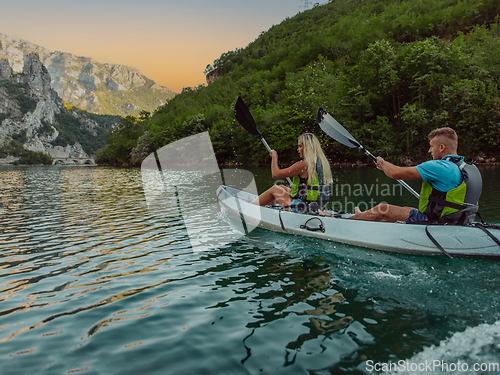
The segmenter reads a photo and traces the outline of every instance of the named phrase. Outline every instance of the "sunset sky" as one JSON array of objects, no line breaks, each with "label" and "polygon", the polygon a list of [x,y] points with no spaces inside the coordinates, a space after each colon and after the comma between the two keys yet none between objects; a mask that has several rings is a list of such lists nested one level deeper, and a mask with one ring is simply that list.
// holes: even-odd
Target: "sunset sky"
[{"label": "sunset sky", "polygon": [[245,47],[256,39],[260,33],[303,10],[305,0],[214,0],[210,1],[192,0],[37,0],[1,0],[1,12],[0,33],[26,40],[51,50],[67,52],[80,56],[90,57],[101,63],[114,63],[132,66],[139,69],[146,76],[176,92],[180,92],[183,87],[194,87],[205,82],[204,72],[206,65],[210,64],[224,52]]}]

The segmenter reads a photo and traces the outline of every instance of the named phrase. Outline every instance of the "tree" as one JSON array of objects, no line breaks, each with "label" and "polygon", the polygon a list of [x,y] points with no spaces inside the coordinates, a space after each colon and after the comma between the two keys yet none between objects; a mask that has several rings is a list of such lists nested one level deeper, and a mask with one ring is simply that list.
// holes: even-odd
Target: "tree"
[{"label": "tree", "polygon": [[154,151],[152,144],[150,135],[149,131],[147,131],[138,138],[136,146],[132,150],[130,154],[130,159],[132,164],[137,165],[141,163],[150,153]]}]

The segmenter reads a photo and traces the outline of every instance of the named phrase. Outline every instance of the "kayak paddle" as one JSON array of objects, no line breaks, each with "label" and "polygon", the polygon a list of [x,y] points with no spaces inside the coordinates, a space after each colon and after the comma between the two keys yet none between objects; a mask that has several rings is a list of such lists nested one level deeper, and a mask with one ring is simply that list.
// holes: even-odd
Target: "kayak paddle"
[{"label": "kayak paddle", "polygon": [[[236,102],[234,110],[235,116],[237,120],[249,133],[258,137],[264,145],[269,153],[271,154],[271,149],[260,132],[248,108],[241,97],[240,95]],[[287,180],[291,186],[293,182],[287,176]],[[281,166],[278,160],[278,164],[281,170]]]},{"label": "kayak paddle", "polygon": [[[330,115],[326,111],[320,107],[318,110],[317,119],[320,126],[323,131],[332,138],[344,145],[351,148],[357,148],[375,162],[377,161],[376,157],[372,154],[361,144],[339,123]],[[401,180],[396,180],[404,187],[418,199],[420,198],[419,194],[406,183]]]}]

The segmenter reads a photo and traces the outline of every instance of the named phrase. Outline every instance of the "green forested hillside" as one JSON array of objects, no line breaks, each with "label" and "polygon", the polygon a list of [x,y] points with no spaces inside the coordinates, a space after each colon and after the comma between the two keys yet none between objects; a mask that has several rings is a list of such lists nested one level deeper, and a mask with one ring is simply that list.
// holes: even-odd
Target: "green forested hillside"
[{"label": "green forested hillside", "polygon": [[243,97],[269,144],[278,151],[282,162],[296,161],[296,137],[305,131],[311,131],[320,136],[333,163],[365,158],[355,150],[339,145],[323,134],[316,122],[317,108],[322,106],[373,152],[397,163],[416,162],[427,158],[428,142],[425,135],[435,127],[450,126],[456,129],[460,139],[459,150],[464,156],[484,158],[499,157],[500,127],[500,95],[499,91],[500,67],[500,2],[496,0],[335,0],[289,19],[265,32],[244,49],[225,53],[206,70],[221,78],[209,85],[186,89],[164,106],[136,121],[129,118],[108,134],[106,147],[97,154],[100,163],[136,164],[152,150],[189,135],[209,130],[219,163],[268,164],[268,155],[258,140],[250,136],[234,119],[233,106],[239,94]]}]

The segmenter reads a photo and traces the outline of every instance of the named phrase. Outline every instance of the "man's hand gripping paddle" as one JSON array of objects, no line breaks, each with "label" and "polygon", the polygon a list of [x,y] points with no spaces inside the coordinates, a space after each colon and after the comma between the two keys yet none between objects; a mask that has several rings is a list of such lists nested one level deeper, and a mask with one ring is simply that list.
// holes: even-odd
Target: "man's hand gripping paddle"
[{"label": "man's hand gripping paddle", "polygon": [[[340,143],[348,147],[353,148],[357,148],[375,162],[377,161],[376,157],[372,154],[360,143],[339,123],[330,115],[326,111],[320,107],[318,111],[317,118],[319,124],[322,130],[328,135]],[[418,199],[420,198],[419,194],[406,183],[401,180],[396,180],[404,187]]]}]

